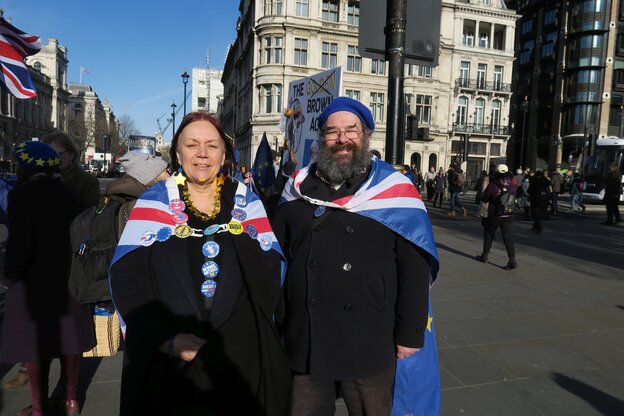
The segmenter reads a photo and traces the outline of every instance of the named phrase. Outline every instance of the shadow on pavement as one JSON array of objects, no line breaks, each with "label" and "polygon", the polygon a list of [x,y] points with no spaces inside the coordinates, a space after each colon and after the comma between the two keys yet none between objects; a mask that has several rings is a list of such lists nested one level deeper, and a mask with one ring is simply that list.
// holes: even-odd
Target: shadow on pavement
[{"label": "shadow on pavement", "polygon": [[587,384],[556,372],[551,374],[551,379],[561,387],[578,397],[584,400],[605,416],[619,416],[624,414],[624,401],[601,391]]}]

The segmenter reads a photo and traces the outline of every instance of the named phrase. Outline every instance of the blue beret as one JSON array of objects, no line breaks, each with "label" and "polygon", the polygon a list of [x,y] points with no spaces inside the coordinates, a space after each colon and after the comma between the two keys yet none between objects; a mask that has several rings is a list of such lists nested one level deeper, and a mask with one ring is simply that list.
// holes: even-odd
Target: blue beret
[{"label": "blue beret", "polygon": [[326,123],[329,116],[337,112],[346,111],[351,113],[357,116],[365,127],[374,130],[375,124],[370,110],[364,105],[358,101],[355,100],[348,97],[338,97],[331,102],[330,104],[326,106],[319,117],[320,124],[322,127]]},{"label": "blue beret", "polygon": [[44,143],[36,141],[32,141],[28,142],[23,142],[16,146],[16,149],[14,155],[19,166],[24,170],[42,169],[60,166],[60,161],[59,156],[53,148]]}]

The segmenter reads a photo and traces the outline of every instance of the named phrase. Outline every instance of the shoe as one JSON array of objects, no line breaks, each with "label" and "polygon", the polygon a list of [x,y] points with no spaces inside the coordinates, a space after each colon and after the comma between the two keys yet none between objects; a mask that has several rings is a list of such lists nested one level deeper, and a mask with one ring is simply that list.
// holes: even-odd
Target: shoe
[{"label": "shoe", "polygon": [[454,211],[451,211],[446,214],[449,216],[454,216],[456,215]]},{"label": "shoe", "polygon": [[476,258],[476,260],[484,263],[487,263],[488,257],[487,259],[487,255],[477,255]]},{"label": "shoe", "polygon": [[586,208],[586,206],[584,205],[581,206],[582,212],[585,212]]},{"label": "shoe", "polygon": [[12,389],[20,387],[26,385],[29,381],[27,372],[25,368],[21,367],[18,372],[16,376],[12,379],[6,382],[3,386],[6,389]]},{"label": "shoe", "polygon": [[32,409],[32,405],[31,405],[21,410],[17,413],[17,416],[44,416],[44,412],[35,411]]},{"label": "shoe", "polygon": [[468,214],[468,210],[466,208],[462,208],[463,212],[463,216],[466,217]]},{"label": "shoe", "polygon": [[506,266],[503,267],[504,270],[512,270],[517,268],[517,264],[514,260],[513,262],[509,262]]},{"label": "shoe", "polygon": [[66,401],[65,402],[65,415],[68,416],[79,416],[80,414],[80,410],[78,402],[75,400],[68,400]]}]

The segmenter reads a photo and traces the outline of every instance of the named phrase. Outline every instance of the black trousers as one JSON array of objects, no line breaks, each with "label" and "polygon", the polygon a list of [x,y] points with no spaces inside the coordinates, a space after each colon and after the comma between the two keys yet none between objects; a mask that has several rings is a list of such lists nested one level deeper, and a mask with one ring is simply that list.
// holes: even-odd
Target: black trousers
[{"label": "black trousers", "polygon": [[441,209],[444,196],[444,191],[440,192],[435,192],[433,203],[434,208],[435,207],[439,197],[439,206]]},{"label": "black trousers", "polygon": [[612,195],[606,194],[604,198],[606,206],[607,214],[607,221],[612,222],[614,221],[617,222],[621,221],[621,218],[618,205],[619,201],[619,195]]},{"label": "black trousers", "polygon": [[510,263],[515,261],[515,246],[511,236],[513,227],[513,216],[507,216],[503,217],[492,217],[487,219],[484,228],[484,232],[483,255],[487,255],[491,248],[494,235],[497,229],[500,228],[502,236]]},{"label": "black trousers", "polygon": [[392,405],[392,390],[395,374],[395,365],[393,364],[390,368],[377,375],[361,379],[334,381],[311,381],[309,375],[295,375],[293,382],[293,393],[292,416],[333,416],[335,412],[336,386],[338,383],[350,416],[363,416],[372,415],[387,416],[391,415]]},{"label": "black trousers", "polygon": [[532,202],[531,205],[531,214],[533,218],[533,229],[539,232],[541,232],[543,228],[542,223],[542,219],[546,212],[548,208],[544,206],[544,207],[541,206]]}]

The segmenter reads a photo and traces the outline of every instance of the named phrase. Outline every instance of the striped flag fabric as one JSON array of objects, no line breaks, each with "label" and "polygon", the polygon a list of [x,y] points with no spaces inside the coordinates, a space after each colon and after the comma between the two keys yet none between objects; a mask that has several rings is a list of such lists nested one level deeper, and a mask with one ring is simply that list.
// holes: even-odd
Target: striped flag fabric
[{"label": "striped flag fabric", "polygon": [[89,73],[92,72],[88,69],[84,67],[80,67],[80,72],[85,73]]},{"label": "striped flag fabric", "polygon": [[17,98],[24,99],[34,98],[37,94],[31,78],[30,70],[24,62],[24,57],[35,54],[41,49],[40,37],[28,34],[16,28],[4,19],[0,17],[0,80],[7,88],[9,92]]},{"label": "striped flag fabric", "polygon": [[[298,199],[303,199],[313,204],[344,210],[368,217],[381,223],[428,253],[431,285],[435,279],[439,268],[439,260],[431,226],[425,206],[419,193],[410,180],[387,163],[373,156],[371,171],[367,180],[353,195],[331,201],[318,200],[301,194],[300,185],[310,173],[310,166],[295,172],[288,181],[282,194],[281,204]],[[425,333],[425,342],[420,351],[407,358],[397,361],[392,416],[431,415],[438,415],[440,411],[440,380],[437,353],[431,308],[431,302],[429,302],[428,324]]]}]

